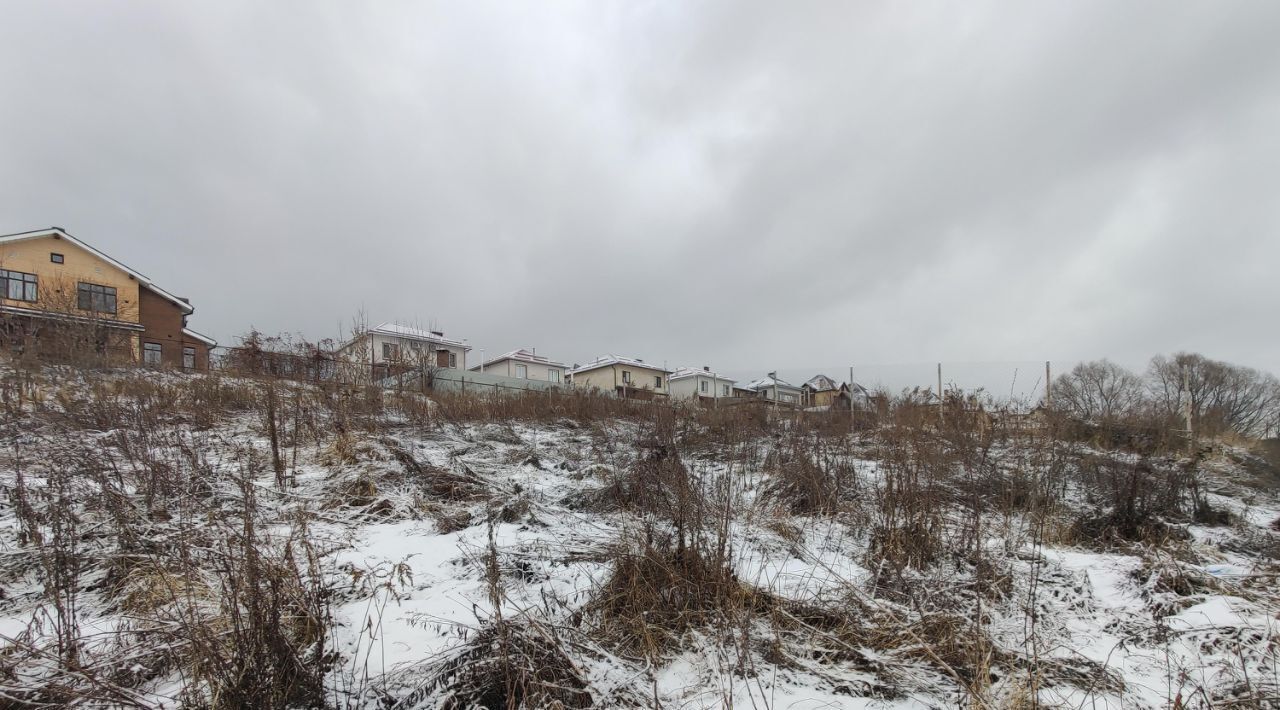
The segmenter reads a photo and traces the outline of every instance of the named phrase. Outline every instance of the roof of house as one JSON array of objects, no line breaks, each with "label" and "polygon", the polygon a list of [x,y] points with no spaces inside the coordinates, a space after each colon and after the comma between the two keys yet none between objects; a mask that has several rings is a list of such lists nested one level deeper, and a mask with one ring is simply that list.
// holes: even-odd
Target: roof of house
[{"label": "roof of house", "polygon": [[177,306],[186,314],[194,313],[194,309],[191,304],[156,285],[150,278],[71,235],[61,228],[51,226],[51,228],[4,235],[0,235],[0,244],[53,236],[65,240],[90,253],[126,273],[148,289]]},{"label": "roof of house", "polygon": [[576,367],[571,370],[571,374],[578,373],[615,365],[621,365],[630,366],[668,373],[672,372],[663,367],[644,362],[643,360],[614,355],[601,355],[591,362]]},{"label": "roof of house", "polygon": [[564,363],[553,361],[544,356],[537,355],[531,350],[519,349],[498,356],[485,362],[482,366],[476,366],[471,368],[472,371],[480,371],[482,367],[486,368],[496,363],[506,360],[511,360],[546,365],[552,367],[565,367]]},{"label": "roof of house", "polygon": [[182,332],[186,335],[194,339],[201,341],[211,348],[216,347],[217,342],[213,339],[188,328],[183,328]]},{"label": "roof of house", "polygon": [[732,378],[723,376],[706,368],[678,367],[669,377],[670,380],[676,380],[700,375],[728,383],[733,383],[737,381]]},{"label": "roof of house", "polygon": [[780,379],[770,375],[750,382],[742,387],[742,389],[756,391],[772,388],[776,385],[779,388],[787,388],[795,390],[801,389]]},{"label": "roof of house", "polygon": [[439,331],[434,332],[390,322],[384,322],[376,326],[368,329],[367,334],[388,335],[396,337],[459,347],[467,351],[473,348],[462,341],[445,338]]},{"label": "roof of house", "polygon": [[815,392],[832,391],[840,389],[840,385],[831,378],[823,374],[818,374],[806,382],[802,385]]}]

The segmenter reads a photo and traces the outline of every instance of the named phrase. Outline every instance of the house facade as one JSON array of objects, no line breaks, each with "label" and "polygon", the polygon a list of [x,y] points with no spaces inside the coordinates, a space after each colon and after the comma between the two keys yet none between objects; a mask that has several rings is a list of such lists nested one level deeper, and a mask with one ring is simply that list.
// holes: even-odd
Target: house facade
[{"label": "house facade", "polygon": [[577,365],[569,372],[573,387],[611,392],[621,397],[644,399],[670,396],[668,377],[671,372],[665,368],[647,363],[640,359],[609,355],[603,355],[584,365]]},{"label": "house facade", "polygon": [[472,371],[521,379],[528,379],[559,383],[567,382],[567,365],[539,355],[532,349],[519,349],[501,355],[471,368]]},{"label": "house facade", "polygon": [[824,374],[819,374],[804,383],[801,387],[804,393],[804,399],[806,406],[817,407],[830,407],[838,403],[843,386]]},{"label": "house facade", "polygon": [[363,332],[345,343],[336,350],[335,355],[348,362],[367,365],[372,379],[420,367],[466,369],[466,355],[472,348],[463,341],[446,338],[442,331],[430,331],[388,322],[384,322]]},{"label": "house facade", "polygon": [[89,354],[159,366],[163,365],[193,370],[207,369],[213,340],[188,328],[188,317],[195,311],[187,299],[175,296],[144,275],[58,228],[0,236],[0,339],[6,347],[64,356]]},{"label": "house facade", "polygon": [[777,377],[776,373],[769,373],[766,377],[751,381],[742,387],[745,393],[760,399],[793,406],[800,406],[804,400],[804,393],[802,389],[784,381]]},{"label": "house facade", "polygon": [[670,373],[669,380],[670,396],[675,399],[699,399],[705,401],[714,401],[720,399],[732,399],[735,381],[711,371],[709,367],[697,368],[681,367]]}]

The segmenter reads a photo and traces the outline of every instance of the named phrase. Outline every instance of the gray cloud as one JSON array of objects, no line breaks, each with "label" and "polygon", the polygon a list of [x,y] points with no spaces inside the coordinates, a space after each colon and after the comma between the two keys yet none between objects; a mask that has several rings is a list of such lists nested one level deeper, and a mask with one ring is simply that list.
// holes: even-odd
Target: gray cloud
[{"label": "gray cloud", "polygon": [[871,362],[1061,360],[1106,356],[1134,364],[1157,352],[1184,349],[1280,371],[1280,342],[1269,331],[1280,289],[1269,269],[1280,257],[1274,194],[1280,178],[1280,47],[1277,3],[866,4],[575,4],[550,9],[514,3],[380,4],[372,8],[320,3],[47,3],[7,4],[0,28],[0,223],[2,232],[58,224],[194,299],[197,325],[227,343],[250,326],[330,337],[361,309],[373,320],[430,321],[490,352],[528,345],[571,362],[605,351],[747,371]]}]

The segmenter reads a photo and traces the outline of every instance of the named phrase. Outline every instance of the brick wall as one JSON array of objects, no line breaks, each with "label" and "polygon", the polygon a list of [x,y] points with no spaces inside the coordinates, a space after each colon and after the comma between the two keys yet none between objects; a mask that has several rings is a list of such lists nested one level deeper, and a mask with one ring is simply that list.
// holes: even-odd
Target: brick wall
[{"label": "brick wall", "polygon": [[182,369],[184,348],[192,348],[195,352],[195,369],[208,370],[209,355],[208,346],[204,343],[183,334],[183,312],[177,305],[144,287],[140,289],[139,307],[139,319],[145,330],[140,339],[142,343],[139,357],[144,359],[147,342],[160,345],[163,365]]}]

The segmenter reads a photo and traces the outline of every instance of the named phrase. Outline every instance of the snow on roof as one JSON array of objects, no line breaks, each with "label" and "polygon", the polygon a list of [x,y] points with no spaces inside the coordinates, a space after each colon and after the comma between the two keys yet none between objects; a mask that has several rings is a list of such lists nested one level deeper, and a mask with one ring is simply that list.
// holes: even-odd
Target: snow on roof
[{"label": "snow on roof", "polygon": [[643,360],[614,355],[601,355],[593,361],[575,368],[571,370],[571,374],[593,370],[614,365],[625,365],[667,373],[672,372],[663,367],[644,362]]},{"label": "snow on roof", "polygon": [[391,322],[384,322],[368,330],[369,334],[387,335],[415,340],[459,347],[465,350],[471,350],[470,346],[461,341],[445,338],[442,333],[424,330]]},{"label": "snow on roof", "polygon": [[209,347],[216,347],[217,344],[215,340],[188,328],[183,328],[182,330],[183,334],[200,341],[204,343]]},{"label": "snow on roof", "polygon": [[669,377],[670,381],[699,375],[715,379],[715,380],[730,383],[737,382],[732,378],[726,377],[704,368],[678,367]]},{"label": "snow on roof", "polygon": [[482,367],[486,368],[496,363],[506,360],[513,360],[541,364],[553,367],[565,367],[564,363],[553,361],[544,356],[537,355],[531,350],[519,349],[498,356],[485,362],[483,366],[478,366],[471,368],[474,371],[479,371]]},{"label": "snow on roof", "polygon": [[53,228],[4,235],[0,235],[0,244],[53,236],[65,240],[90,253],[117,268],[123,271],[153,292],[177,306],[186,314],[194,313],[194,309],[189,303],[161,288],[149,278],[128,266],[114,259],[71,235],[60,228]]},{"label": "snow on roof", "polygon": [[812,390],[820,392],[838,390],[840,387],[833,379],[823,374],[818,374],[803,384]]},{"label": "snow on roof", "polygon": [[772,388],[776,385],[779,388],[787,388],[797,390],[801,389],[782,380],[772,376],[768,376],[752,381],[741,388],[743,389],[757,391]]}]

